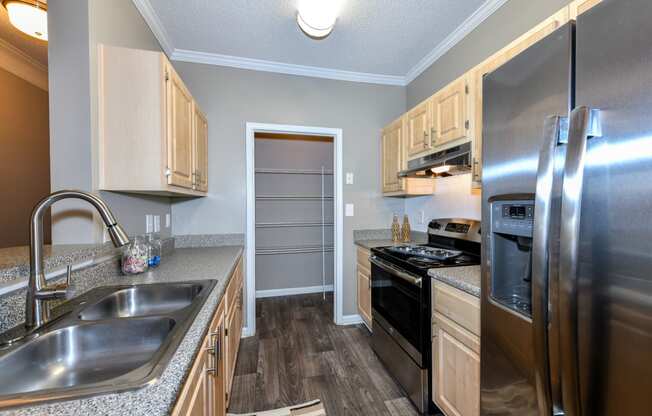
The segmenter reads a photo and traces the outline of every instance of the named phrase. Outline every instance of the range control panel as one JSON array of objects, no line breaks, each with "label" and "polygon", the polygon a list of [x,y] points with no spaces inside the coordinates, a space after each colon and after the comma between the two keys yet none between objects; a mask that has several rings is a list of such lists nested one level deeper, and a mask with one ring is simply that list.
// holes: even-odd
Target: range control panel
[{"label": "range control panel", "polygon": [[495,232],[526,237],[531,237],[534,223],[534,201],[530,200],[516,201],[494,201],[492,204],[492,231]]}]

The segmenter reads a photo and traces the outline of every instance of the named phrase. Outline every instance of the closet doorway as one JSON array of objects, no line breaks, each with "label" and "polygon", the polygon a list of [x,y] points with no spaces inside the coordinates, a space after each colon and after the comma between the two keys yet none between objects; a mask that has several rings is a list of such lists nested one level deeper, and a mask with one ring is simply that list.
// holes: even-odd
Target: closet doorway
[{"label": "closet doorway", "polygon": [[342,235],[343,215],[341,207],[341,129],[336,129],[247,123],[247,234],[246,238],[247,266],[246,274],[247,312],[245,336],[255,335],[256,299],[261,298],[317,293],[327,302],[333,302],[333,321],[339,324],[342,320]]}]

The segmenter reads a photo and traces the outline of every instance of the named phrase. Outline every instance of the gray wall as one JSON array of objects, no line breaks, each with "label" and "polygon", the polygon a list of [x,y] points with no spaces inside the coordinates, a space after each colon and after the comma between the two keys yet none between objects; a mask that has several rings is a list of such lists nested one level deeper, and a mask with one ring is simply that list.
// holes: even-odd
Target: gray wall
[{"label": "gray wall", "polygon": [[[11,202],[3,204],[0,219],[0,248],[25,245],[29,245],[29,221],[32,208],[39,200],[49,193],[50,187],[49,152],[48,103],[48,92],[5,70],[0,68],[0,194],[3,200]],[[44,220],[44,228],[46,243],[50,237],[49,214]]]},{"label": "gray wall", "polygon": [[570,2],[570,0],[509,0],[498,10],[407,86],[407,108],[411,108],[472,68],[548,17],[555,13]]},{"label": "gray wall", "polygon": [[[161,51],[158,42],[130,0],[113,0],[109,2],[101,0],[69,0],[53,2],[49,7],[49,34],[51,138],[51,186],[53,190],[72,188],[95,192],[97,186],[97,45],[101,43],[120,46]],[[53,243],[88,243],[100,241],[103,227],[93,217],[93,213],[84,203],[65,201],[56,205],[53,211]],[[170,213],[170,202],[168,198],[138,196],[105,192],[100,195],[107,201],[119,220],[131,235],[145,232],[144,214],[164,215]],[[170,234],[169,228],[162,234]]]},{"label": "gray wall", "polygon": [[344,217],[344,314],[356,314],[355,251],[353,241],[353,229],[386,227],[390,224],[393,212],[403,212],[404,200],[382,198],[380,192],[380,167],[379,140],[381,128],[405,111],[405,88],[345,82],[187,63],[175,63],[176,68],[208,117],[209,127],[209,197],[174,203],[172,209],[174,234],[245,233],[246,184],[245,179],[245,122],[255,122],[343,128],[343,166],[345,172],[355,172],[355,185],[344,185],[343,203],[355,203],[355,217]]}]

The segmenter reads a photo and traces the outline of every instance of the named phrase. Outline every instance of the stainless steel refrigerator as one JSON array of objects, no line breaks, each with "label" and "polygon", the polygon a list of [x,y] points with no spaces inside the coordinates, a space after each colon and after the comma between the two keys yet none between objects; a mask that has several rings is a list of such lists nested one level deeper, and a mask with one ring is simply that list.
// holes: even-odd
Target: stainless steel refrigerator
[{"label": "stainless steel refrigerator", "polygon": [[652,0],[605,0],[485,77],[483,84],[483,209],[481,415],[652,416]]}]

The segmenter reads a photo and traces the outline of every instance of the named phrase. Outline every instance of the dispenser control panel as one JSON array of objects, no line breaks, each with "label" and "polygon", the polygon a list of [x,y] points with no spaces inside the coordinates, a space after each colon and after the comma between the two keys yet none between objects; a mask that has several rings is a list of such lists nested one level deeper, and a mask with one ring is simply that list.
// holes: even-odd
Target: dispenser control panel
[{"label": "dispenser control panel", "polygon": [[526,237],[531,237],[534,223],[534,201],[530,200],[514,201],[496,201],[492,203],[492,231],[500,233]]}]

